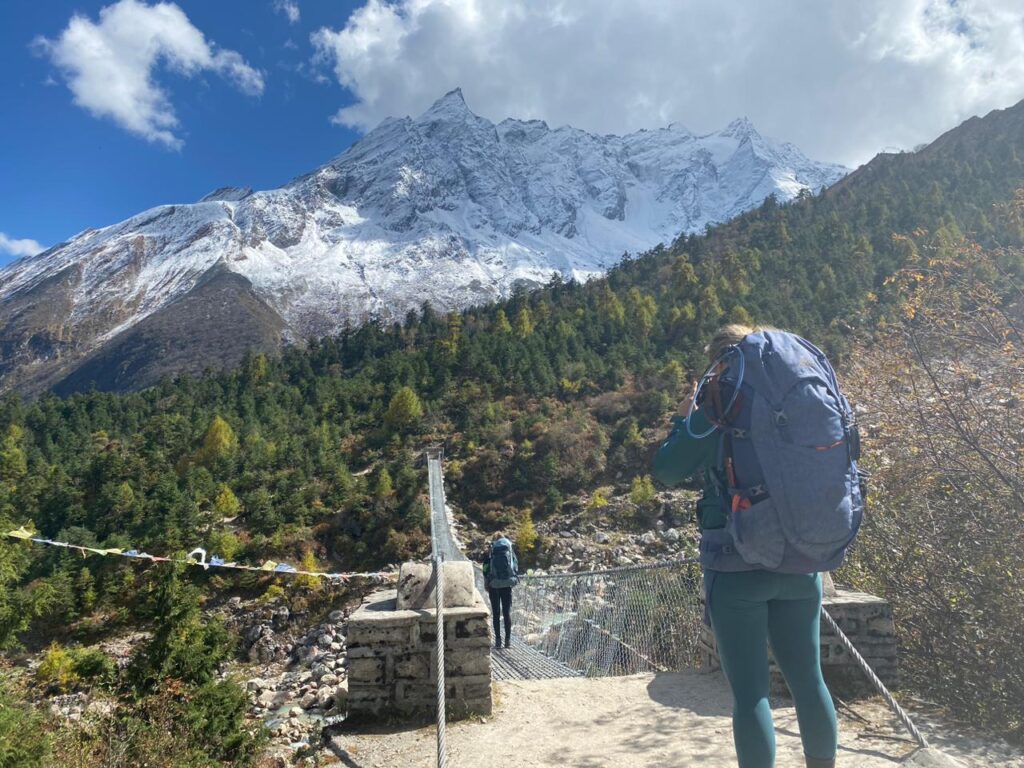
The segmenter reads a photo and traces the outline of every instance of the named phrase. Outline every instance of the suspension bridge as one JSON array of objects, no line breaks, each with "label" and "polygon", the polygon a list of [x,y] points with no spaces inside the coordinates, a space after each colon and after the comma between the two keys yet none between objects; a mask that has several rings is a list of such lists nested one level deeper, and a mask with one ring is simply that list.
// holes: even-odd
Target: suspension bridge
[{"label": "suspension bridge", "polygon": [[[492,675],[496,680],[557,678],[580,676],[580,672],[525,642],[519,627],[519,617],[514,617],[511,648],[495,649],[492,658]],[[432,554],[444,561],[468,561],[452,531],[445,498],[440,453],[432,452],[428,457],[428,475],[431,510]],[[476,585],[481,595],[487,595],[483,574],[478,564],[474,564]],[[515,590],[518,597],[524,584]]]},{"label": "suspension bridge", "polygon": [[[564,574],[529,574],[522,577],[514,592],[511,647],[493,650],[491,670],[494,680],[517,680],[598,677],[693,670],[702,668],[701,629],[702,625],[701,574],[698,561],[683,558],[659,563]],[[445,498],[441,451],[428,451],[428,473],[431,510],[431,534],[438,595],[442,595],[441,562],[468,560],[453,532]],[[912,737],[924,759],[919,765],[945,766],[947,758],[929,747],[928,742],[833,618],[823,608],[822,619]],[[438,766],[446,766],[443,666],[439,661],[438,704]],[[474,564],[477,588],[486,595],[481,569]],[[443,638],[438,634],[438,657],[443,657]],[[438,597],[438,614],[444,607]]]},{"label": "suspension bridge", "polygon": [[[701,579],[699,564],[687,558],[665,562],[567,574],[523,575],[514,591],[511,648],[495,650],[492,656],[492,676],[499,680],[605,676],[695,669],[700,667]],[[447,561],[468,560],[453,533],[445,499],[441,455],[436,450],[427,456],[434,554]],[[482,572],[476,567],[477,588],[486,596]]]}]

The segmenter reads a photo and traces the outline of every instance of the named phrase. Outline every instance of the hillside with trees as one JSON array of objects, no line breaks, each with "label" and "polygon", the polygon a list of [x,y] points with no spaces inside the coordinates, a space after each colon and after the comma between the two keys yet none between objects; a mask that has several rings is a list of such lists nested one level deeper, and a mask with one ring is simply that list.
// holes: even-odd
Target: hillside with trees
[{"label": "hillside with trees", "polygon": [[[788,327],[820,343],[836,360],[877,425],[867,447],[892,463],[881,465],[863,540],[845,575],[890,597],[914,652],[905,662],[910,683],[974,719],[1020,735],[1021,680],[991,664],[1010,643],[1024,600],[1019,564],[996,556],[1022,528],[1020,411],[995,400],[1019,401],[1024,224],[1015,191],[1024,185],[1024,104],[968,122],[917,153],[880,156],[825,193],[780,206],[773,200],[731,222],[623,262],[602,279],[582,284],[558,282],[495,304],[442,316],[427,306],[390,326],[370,324],[287,350],[278,359],[251,353],[236,371],[170,380],[136,394],[47,395],[31,403],[10,395],[0,403],[0,531],[25,525],[52,539],[170,554],[199,546],[230,559],[319,563],[340,570],[371,570],[428,552],[421,447],[436,440],[446,443],[451,502],[487,531],[556,518],[566,500],[606,485],[626,494],[645,467],[666,418],[703,365],[703,343],[726,320]],[[136,695],[153,697],[152,680],[173,677],[212,707],[235,692],[211,687],[210,667],[231,653],[231,638],[195,613],[205,594],[265,590],[270,581],[198,574],[176,575],[112,558],[82,559],[74,554],[0,539],[0,646],[39,648],[91,638],[100,624],[108,631],[153,622],[159,653],[120,682]],[[967,560],[948,560],[964,507],[1001,510],[998,527],[979,512]],[[209,664],[176,659],[176,632],[204,638]],[[953,668],[949,652],[963,665],[963,687],[929,690],[928,680]],[[879,547],[906,546],[904,571],[879,560]],[[159,600],[180,602],[173,625],[160,630]],[[968,373],[979,359],[993,364],[974,385]],[[997,674],[1006,684],[994,697],[982,685]],[[948,584],[921,580],[936,569],[951,575]],[[953,642],[990,646],[985,653],[967,654]],[[939,390],[939,401],[922,400],[921,382]],[[544,561],[542,535],[526,558]],[[922,432],[940,424],[948,444]],[[908,541],[903,510],[921,539]],[[954,416],[966,410],[971,417],[964,433]],[[10,710],[0,708],[0,740]],[[244,740],[224,749],[252,750]],[[949,643],[923,652],[938,637]]]}]

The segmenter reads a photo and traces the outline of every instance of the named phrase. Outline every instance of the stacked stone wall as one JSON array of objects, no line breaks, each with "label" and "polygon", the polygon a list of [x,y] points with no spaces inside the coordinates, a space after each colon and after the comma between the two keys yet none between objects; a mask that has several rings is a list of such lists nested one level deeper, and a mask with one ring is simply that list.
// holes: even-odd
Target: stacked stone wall
[{"label": "stacked stone wall", "polygon": [[[377,716],[391,714],[406,717],[436,713],[436,613],[433,609],[397,610],[397,591],[390,590],[373,595],[349,620],[347,642],[350,716]],[[471,714],[490,714],[492,705],[490,655],[489,612],[477,593],[473,606],[444,608],[445,666],[446,699],[449,716],[459,717]]]},{"label": "stacked stone wall", "polygon": [[[869,594],[839,589],[835,595],[823,599],[824,607],[886,686],[893,689],[898,686],[897,642],[891,607],[887,601]],[[823,673],[831,691],[839,696],[849,699],[876,693],[872,685],[829,626],[821,621],[821,661]],[[720,670],[720,663],[714,634],[705,623],[701,635],[701,661],[704,668],[711,671]],[[773,693],[787,693],[788,689],[774,659],[770,658]]]}]

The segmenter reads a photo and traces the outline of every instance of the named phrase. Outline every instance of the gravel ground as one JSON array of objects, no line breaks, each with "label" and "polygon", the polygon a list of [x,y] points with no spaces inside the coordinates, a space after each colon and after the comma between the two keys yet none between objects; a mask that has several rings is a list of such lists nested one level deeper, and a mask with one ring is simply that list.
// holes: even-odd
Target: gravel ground
[{"label": "gravel ground", "polygon": [[[698,766],[702,768],[736,768],[732,746],[729,691],[721,676],[698,673],[680,673],[607,678],[503,682],[495,685],[494,716],[450,724],[448,731],[449,765],[453,767],[497,764],[511,768],[573,768]],[[435,765],[435,731],[431,726],[401,730],[343,733],[332,738],[329,751],[322,756],[350,768],[425,768]],[[892,721],[881,702],[871,701],[855,703],[852,714],[841,712],[839,765],[851,768],[892,768],[914,749],[912,744]],[[941,737],[936,719],[921,717],[921,725],[927,736],[970,768],[1024,768],[1024,756],[1003,746],[948,733]],[[794,709],[783,702],[774,711],[778,738],[778,768],[804,768]]]}]

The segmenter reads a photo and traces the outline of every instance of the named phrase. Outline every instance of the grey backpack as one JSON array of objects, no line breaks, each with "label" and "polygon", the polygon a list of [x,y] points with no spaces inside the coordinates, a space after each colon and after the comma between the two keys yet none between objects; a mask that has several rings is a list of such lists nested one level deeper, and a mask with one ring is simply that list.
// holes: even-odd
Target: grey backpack
[{"label": "grey backpack", "polygon": [[512,543],[506,538],[502,537],[492,544],[489,565],[488,580],[491,587],[496,588],[512,587],[518,585],[518,564],[512,548]]},{"label": "grey backpack", "polygon": [[809,571],[833,567],[857,534],[864,511],[863,477],[856,464],[860,454],[859,436],[852,409],[840,390],[834,370],[823,353],[809,342],[791,333],[771,330],[752,333],[739,344],[728,348],[702,378],[696,399],[713,427],[699,438],[719,431],[721,464],[728,486],[723,488],[728,523],[726,529],[738,554],[750,565],[770,570],[778,568],[790,547]]}]

